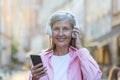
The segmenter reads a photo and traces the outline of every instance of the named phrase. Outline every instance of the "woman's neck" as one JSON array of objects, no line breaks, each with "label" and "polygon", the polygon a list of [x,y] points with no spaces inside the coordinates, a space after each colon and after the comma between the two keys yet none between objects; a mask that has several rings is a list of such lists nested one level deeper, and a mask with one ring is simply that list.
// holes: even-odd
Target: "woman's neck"
[{"label": "woman's neck", "polygon": [[62,56],[68,53],[69,49],[69,47],[56,47],[54,51],[54,55],[61,56]]}]

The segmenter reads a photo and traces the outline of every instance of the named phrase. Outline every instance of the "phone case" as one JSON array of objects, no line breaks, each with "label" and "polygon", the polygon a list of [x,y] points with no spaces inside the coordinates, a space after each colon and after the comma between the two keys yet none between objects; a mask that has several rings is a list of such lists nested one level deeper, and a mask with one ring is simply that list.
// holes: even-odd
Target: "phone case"
[{"label": "phone case", "polygon": [[42,63],[42,61],[40,55],[30,55],[32,62],[34,66],[40,63]]}]

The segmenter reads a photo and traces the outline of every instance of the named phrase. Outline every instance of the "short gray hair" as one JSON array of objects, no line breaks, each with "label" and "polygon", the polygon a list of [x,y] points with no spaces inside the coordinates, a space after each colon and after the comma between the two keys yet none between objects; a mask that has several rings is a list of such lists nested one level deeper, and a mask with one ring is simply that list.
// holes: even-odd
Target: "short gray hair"
[{"label": "short gray hair", "polygon": [[72,27],[74,28],[75,25],[76,27],[76,23],[74,15],[70,14],[72,13],[66,12],[57,12],[59,13],[54,13],[51,17],[49,23],[50,26],[52,27],[54,23],[58,22],[56,21],[61,21],[66,19],[70,20]]}]

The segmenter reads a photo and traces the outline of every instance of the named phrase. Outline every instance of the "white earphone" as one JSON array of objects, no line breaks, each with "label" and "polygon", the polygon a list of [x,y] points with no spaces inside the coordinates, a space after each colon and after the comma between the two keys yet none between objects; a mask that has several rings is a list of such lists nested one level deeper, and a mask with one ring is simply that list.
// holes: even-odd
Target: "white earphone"
[{"label": "white earphone", "polygon": [[[76,36],[74,32],[72,32],[72,38],[76,38]],[[80,28],[78,26],[74,26],[74,28]]]},{"label": "white earphone", "polygon": [[46,29],[46,33],[51,37],[52,37],[52,33],[51,26],[47,25]]},{"label": "white earphone", "polygon": [[[51,38],[52,36],[52,32],[50,24],[48,23],[46,27],[46,32]],[[72,13],[68,12],[61,12],[67,14],[68,14],[73,17],[74,21],[75,21],[74,28],[78,28],[77,24],[76,26],[76,21],[75,17]],[[72,38],[76,38],[75,34],[76,33],[72,32]]]}]

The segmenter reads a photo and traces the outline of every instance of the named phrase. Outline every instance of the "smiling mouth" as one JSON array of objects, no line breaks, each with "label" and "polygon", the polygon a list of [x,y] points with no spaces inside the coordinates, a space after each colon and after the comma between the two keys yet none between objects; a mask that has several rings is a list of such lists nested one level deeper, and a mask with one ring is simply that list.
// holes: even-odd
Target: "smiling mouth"
[{"label": "smiling mouth", "polygon": [[64,42],[66,40],[64,39],[56,39],[60,42]]}]

